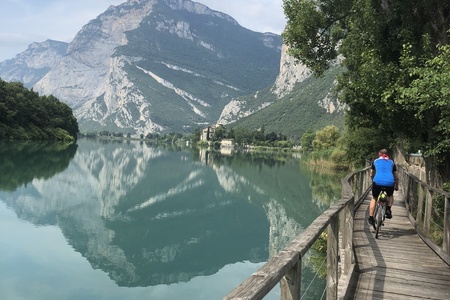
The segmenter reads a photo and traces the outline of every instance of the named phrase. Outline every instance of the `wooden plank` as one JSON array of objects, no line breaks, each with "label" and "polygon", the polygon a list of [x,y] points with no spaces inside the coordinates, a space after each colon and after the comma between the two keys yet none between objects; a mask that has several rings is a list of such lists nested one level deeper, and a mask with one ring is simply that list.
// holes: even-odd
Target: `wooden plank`
[{"label": "wooden plank", "polygon": [[363,286],[365,286],[367,290],[383,292],[391,294],[407,296],[406,295],[426,298],[435,299],[450,299],[450,292],[447,287],[449,285],[438,284],[429,283],[423,284],[423,282],[414,282],[398,278],[385,276],[387,275],[382,272],[378,272],[375,274],[371,274],[371,276],[362,276],[362,277],[359,283]]}]

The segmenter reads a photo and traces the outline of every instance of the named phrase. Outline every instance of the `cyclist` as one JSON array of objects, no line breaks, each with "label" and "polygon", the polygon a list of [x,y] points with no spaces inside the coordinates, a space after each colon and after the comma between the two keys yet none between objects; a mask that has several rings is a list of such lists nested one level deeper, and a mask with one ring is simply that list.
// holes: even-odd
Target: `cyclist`
[{"label": "cyclist", "polygon": [[388,196],[387,201],[386,218],[392,218],[392,213],[391,208],[393,204],[393,194],[394,190],[398,190],[398,178],[396,165],[394,163],[389,157],[387,149],[381,149],[378,154],[378,158],[373,161],[371,166],[370,175],[373,181],[372,190],[372,198],[370,204],[369,217],[368,221],[371,226],[375,223],[373,215],[375,210],[376,200],[382,190],[385,190]]}]

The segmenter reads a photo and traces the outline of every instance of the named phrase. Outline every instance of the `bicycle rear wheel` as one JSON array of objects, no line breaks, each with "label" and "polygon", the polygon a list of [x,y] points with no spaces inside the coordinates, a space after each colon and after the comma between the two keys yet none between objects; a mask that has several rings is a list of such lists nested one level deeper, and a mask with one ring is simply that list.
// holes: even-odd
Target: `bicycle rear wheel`
[{"label": "bicycle rear wheel", "polygon": [[383,223],[383,210],[381,205],[379,204],[377,204],[375,224],[376,225],[375,234],[375,238],[379,239],[378,238],[379,232],[381,227]]}]

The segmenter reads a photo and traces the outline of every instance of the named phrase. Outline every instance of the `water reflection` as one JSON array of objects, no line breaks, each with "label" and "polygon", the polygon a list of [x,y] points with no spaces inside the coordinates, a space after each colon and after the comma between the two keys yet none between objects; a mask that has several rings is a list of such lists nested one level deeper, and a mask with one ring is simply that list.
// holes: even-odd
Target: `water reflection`
[{"label": "water reflection", "polygon": [[341,198],[342,184],[341,180],[345,177],[346,173],[345,171],[336,171],[332,169],[328,169],[320,167],[301,164],[301,168],[303,172],[309,174],[310,178],[310,186],[312,190],[313,200],[316,204],[321,207],[328,208],[332,204]]},{"label": "water reflection", "polygon": [[[232,156],[223,156],[218,154],[177,149],[169,150],[139,142],[122,142],[79,140],[78,152],[52,155],[68,157],[64,168],[59,167],[61,159],[52,167],[48,162],[45,168],[61,170],[45,177],[38,175],[28,175],[27,185],[14,191],[0,192],[0,199],[10,207],[22,218],[36,224],[56,224],[62,231],[69,244],[86,258],[94,269],[101,269],[120,286],[143,287],[189,281],[194,277],[214,274],[225,266],[246,261],[257,263],[266,261],[269,257],[284,247],[325,209],[329,202],[322,199],[330,196],[326,193],[317,193],[309,187],[312,181],[310,172],[301,172],[298,160],[288,156],[277,157],[257,154],[236,153]],[[34,156],[35,160],[45,160],[46,151],[41,151],[40,157]],[[1,163],[0,168],[7,168],[7,164]]]},{"label": "water reflection", "polygon": [[15,142],[0,140],[0,190],[13,191],[20,186],[28,183],[35,178],[47,179],[64,170],[68,167],[70,160],[74,157],[77,148],[77,144],[72,144],[48,142]]}]

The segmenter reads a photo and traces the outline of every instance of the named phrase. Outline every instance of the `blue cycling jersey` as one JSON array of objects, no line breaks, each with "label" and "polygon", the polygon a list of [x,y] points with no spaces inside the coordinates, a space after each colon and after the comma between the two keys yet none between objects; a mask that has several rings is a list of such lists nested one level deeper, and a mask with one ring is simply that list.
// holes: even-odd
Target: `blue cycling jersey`
[{"label": "blue cycling jersey", "polygon": [[396,167],[393,161],[389,159],[387,159],[380,157],[373,162],[372,167],[375,171],[375,175],[373,179],[373,181],[376,185],[383,186],[391,187],[394,186],[395,182],[394,173],[396,171]]}]

